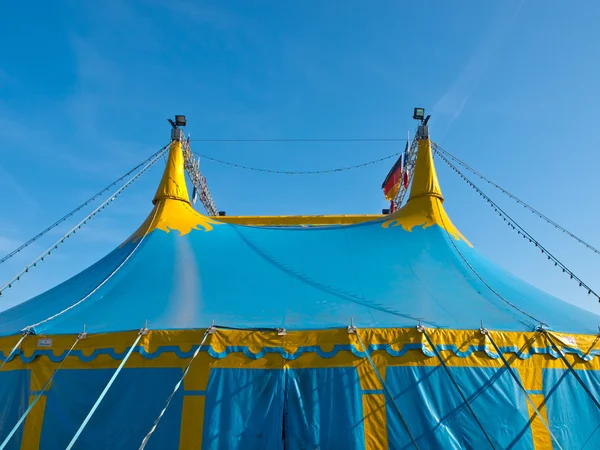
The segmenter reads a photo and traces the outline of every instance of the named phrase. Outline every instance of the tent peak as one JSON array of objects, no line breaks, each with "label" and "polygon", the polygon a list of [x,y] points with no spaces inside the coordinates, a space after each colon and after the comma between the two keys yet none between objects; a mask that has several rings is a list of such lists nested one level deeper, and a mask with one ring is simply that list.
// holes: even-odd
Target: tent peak
[{"label": "tent peak", "polygon": [[170,145],[170,150],[165,169],[160,183],[155,194],[153,201],[155,205],[160,201],[177,200],[190,204],[189,197],[185,180],[184,169],[184,163],[182,145],[179,140],[173,140]]},{"label": "tent peak", "polygon": [[401,225],[405,230],[410,231],[415,227],[419,226],[426,228],[437,225],[445,230],[456,240],[462,240],[471,246],[469,242],[454,225],[447,214],[442,204],[444,200],[439,183],[433,160],[431,145],[426,125],[421,125],[418,137],[417,155],[408,202],[401,208],[390,216],[390,219],[384,222],[384,227]]}]

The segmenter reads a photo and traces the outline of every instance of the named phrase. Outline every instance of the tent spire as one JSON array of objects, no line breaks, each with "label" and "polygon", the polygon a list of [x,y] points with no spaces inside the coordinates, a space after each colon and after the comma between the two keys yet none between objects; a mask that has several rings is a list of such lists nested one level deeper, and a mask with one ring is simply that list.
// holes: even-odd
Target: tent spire
[{"label": "tent spire", "polygon": [[170,151],[164,173],[153,200],[153,204],[157,204],[159,201],[169,199],[182,201],[190,204],[189,197],[185,180],[183,154],[181,141],[178,139],[173,139],[170,145]]},{"label": "tent spire", "polygon": [[390,219],[384,222],[384,227],[401,225],[407,232],[418,226],[425,228],[436,225],[444,229],[457,240],[462,240],[471,245],[454,225],[448,216],[442,204],[444,200],[436,173],[429,136],[428,118],[419,125],[417,136],[417,155],[409,198],[406,204],[390,216]]}]

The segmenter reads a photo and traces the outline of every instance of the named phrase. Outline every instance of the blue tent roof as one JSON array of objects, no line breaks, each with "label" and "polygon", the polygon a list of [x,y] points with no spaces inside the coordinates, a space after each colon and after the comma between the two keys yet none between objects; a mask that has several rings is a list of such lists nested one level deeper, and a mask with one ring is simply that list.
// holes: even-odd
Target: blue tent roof
[{"label": "blue tent roof", "polygon": [[128,241],[97,263],[59,286],[0,314],[0,335],[14,334],[27,327],[44,334],[78,333],[86,326],[89,332],[110,332],[142,328],[146,322],[151,329],[203,328],[214,322],[223,326],[246,328],[324,329],[348,326],[351,320],[359,327],[413,327],[420,321],[431,326],[455,329],[477,329],[481,322],[489,329],[512,331],[529,331],[543,323],[554,330],[573,333],[596,334],[600,317],[542,292],[502,270],[478,253],[452,224],[444,211],[428,139],[420,143],[410,199],[405,207],[387,218],[346,226],[267,228],[220,223],[201,215],[190,207],[185,188],[180,145],[172,145],[169,163],[155,199],[155,208],[144,225]]}]

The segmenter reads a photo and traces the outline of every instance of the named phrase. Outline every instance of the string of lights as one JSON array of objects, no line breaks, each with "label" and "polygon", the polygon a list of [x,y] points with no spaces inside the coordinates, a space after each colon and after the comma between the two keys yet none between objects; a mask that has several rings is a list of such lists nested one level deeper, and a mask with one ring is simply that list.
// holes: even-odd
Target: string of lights
[{"label": "string of lights", "polygon": [[21,277],[27,273],[33,268],[37,267],[37,264],[44,261],[46,257],[50,255],[61,245],[65,243],[65,240],[69,238],[84,226],[87,222],[93,218],[118,198],[121,193],[138,179],[142,175],[148,171],[162,156],[169,146],[162,149],[151,158],[144,167],[140,170],[123,185],[93,211],[58,240],[33,261],[29,264],[10,280],[0,287],[0,296],[2,296],[4,291],[11,288],[15,282],[20,281]]},{"label": "string of lights", "polygon": [[442,152],[457,163],[494,187],[530,211],[537,216],[569,236],[595,253],[600,255],[600,251],[584,240],[574,234],[531,206],[486,177],[482,174],[443,148],[436,144],[434,144],[434,149]]},{"label": "string of lights", "polygon": [[122,176],[98,192],[74,209],[68,213],[27,241],[0,259],[0,265],[17,254],[42,237],[50,231],[71,217],[101,196],[107,191],[130,175],[160,153],[166,154],[164,151],[167,146],[164,147],[131,169]]},{"label": "string of lights", "polygon": [[240,169],[265,173],[284,175],[313,175],[326,174],[352,170],[368,166],[399,156],[400,152],[389,155],[379,159],[351,166],[332,169],[308,171],[292,171],[276,170],[261,168],[247,166],[225,161],[206,155],[194,152],[196,155],[202,158],[221,164]]},{"label": "string of lights", "polygon": [[403,142],[407,141],[407,138],[317,138],[313,139],[309,138],[300,138],[280,139],[274,138],[276,139],[190,139],[191,142],[223,143],[241,143],[245,142],[252,143],[267,143],[271,142],[275,143],[296,142],[329,143],[344,142]]},{"label": "string of lights", "polygon": [[567,274],[583,288],[588,291],[588,294],[593,294],[600,302],[600,297],[590,286],[585,283],[578,277],[540,243],[505,212],[467,177],[440,151],[434,147],[434,150],[441,159],[454,171],[486,201],[503,220],[510,227],[517,232],[517,234],[528,240],[530,243],[534,244],[536,248],[540,249],[541,253],[546,255],[548,260],[554,262],[554,265],[562,269],[562,272]]}]

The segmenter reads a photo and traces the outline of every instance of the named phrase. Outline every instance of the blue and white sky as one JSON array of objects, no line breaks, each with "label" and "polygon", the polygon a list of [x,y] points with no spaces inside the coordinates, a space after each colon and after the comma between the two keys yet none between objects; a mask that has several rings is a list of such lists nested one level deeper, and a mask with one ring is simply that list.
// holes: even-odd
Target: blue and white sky
[{"label": "blue and white sky", "polygon": [[[431,115],[432,139],[595,246],[600,246],[597,203],[600,130],[595,106],[600,96],[600,33],[597,26],[600,2],[582,2],[507,0],[501,2],[317,1],[190,1],[168,0],[80,2],[41,1],[4,3],[0,19],[0,254],[4,255],[168,142],[170,129],[165,119],[181,112],[189,117],[187,131],[197,139],[337,138],[402,138],[413,128],[412,107],[423,106]],[[386,204],[379,186],[393,161],[339,174],[308,177],[294,177],[247,172],[206,161],[201,164],[218,207],[230,214],[301,214],[378,213]],[[540,288],[599,314],[599,304],[502,223],[479,197],[438,159],[438,171],[449,214],[460,229],[489,258]],[[2,297],[0,310],[46,289],[87,267],[124,240],[150,212],[152,195],[161,175],[162,162],[110,207]],[[240,164],[284,170],[316,170],[362,163],[402,150],[403,143],[196,143],[193,150]],[[600,291],[600,257],[551,228],[480,181],[480,185],[588,284]],[[1,285],[70,227],[66,224],[0,267]]]}]

